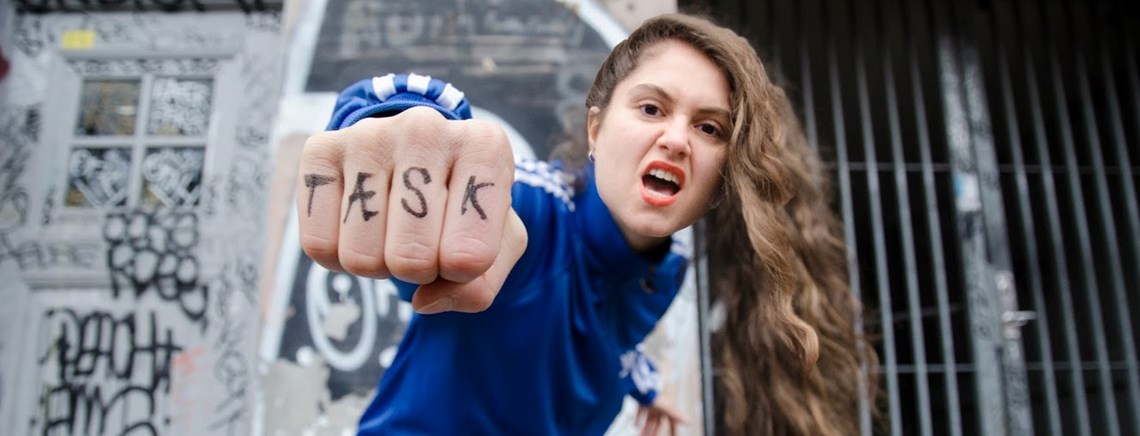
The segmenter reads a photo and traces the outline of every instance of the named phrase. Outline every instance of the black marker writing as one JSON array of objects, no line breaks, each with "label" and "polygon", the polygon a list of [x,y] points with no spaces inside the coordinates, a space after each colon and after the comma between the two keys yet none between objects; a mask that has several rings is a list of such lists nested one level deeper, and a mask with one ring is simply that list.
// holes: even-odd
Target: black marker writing
[{"label": "black marker writing", "polygon": [[366,179],[371,177],[372,173],[358,173],[354,192],[349,198],[349,202],[344,220],[346,223],[353,204],[353,203],[359,200],[361,203],[362,214],[365,221],[367,221],[379,212],[367,210],[365,200],[372,198],[375,194],[375,191],[364,191],[363,187],[363,183]]},{"label": "black marker writing", "polygon": [[471,176],[468,182],[461,207],[461,215],[465,215],[467,209],[467,205],[469,202],[479,215],[481,219],[486,220],[487,218],[485,213],[479,204],[476,196],[477,190],[483,188],[495,185],[492,183],[483,183],[475,184],[475,176]]},{"label": "black marker writing", "polygon": [[336,180],[334,177],[318,175],[316,174],[307,174],[305,177],[305,184],[310,190],[310,197],[308,203],[308,216],[311,216],[312,206],[315,189],[319,186],[331,183]]},{"label": "black marker writing", "polygon": [[425,198],[421,190],[413,186],[411,182],[410,175],[411,171],[416,171],[420,173],[425,185],[431,183],[431,176],[425,168],[417,167],[412,167],[403,172],[403,180],[405,187],[413,191],[418,198],[420,203],[420,211],[413,210],[406,199],[401,199],[402,206],[409,213],[418,218],[422,218],[426,216],[428,212]]}]

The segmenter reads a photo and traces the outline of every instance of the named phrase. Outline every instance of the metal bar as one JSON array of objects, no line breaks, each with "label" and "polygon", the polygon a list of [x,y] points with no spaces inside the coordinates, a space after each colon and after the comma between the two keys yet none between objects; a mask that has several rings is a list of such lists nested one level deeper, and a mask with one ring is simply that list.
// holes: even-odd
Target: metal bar
[{"label": "metal bar", "polygon": [[698,328],[700,352],[701,383],[702,399],[702,419],[704,435],[715,436],[716,423],[714,385],[714,368],[711,351],[711,332],[709,327],[710,309],[710,304],[708,272],[708,259],[707,230],[705,220],[699,220],[694,227],[695,248],[694,253],[696,260],[694,267],[696,274],[696,282],[698,297]]},{"label": "metal bar", "polygon": [[[1101,44],[1101,60],[1105,74],[1105,91],[1111,114],[1115,146],[1114,148],[1116,159],[1120,166],[1125,211],[1130,235],[1129,240],[1135,256],[1140,256],[1140,216],[1137,204],[1137,194],[1134,185],[1134,176],[1121,114],[1115,82],[1108,64],[1110,58],[1106,46]],[[1125,33],[1124,46],[1127,79],[1129,83],[1131,102],[1135,105],[1140,103],[1140,76],[1137,72],[1136,65],[1134,39],[1133,35]],[[1131,413],[1132,425],[1131,434],[1140,434],[1140,413]],[[1133,110],[1135,118],[1131,124],[1140,136],[1140,110]],[[1140,269],[1140,265],[1129,265],[1133,270],[1133,280]],[[1127,32],[1125,25],[1118,24],[1122,32]],[[1117,14],[1118,18],[1123,19],[1123,14]]]},{"label": "metal bar", "polygon": [[807,36],[802,30],[809,28],[813,23],[808,19],[805,5],[806,1],[797,2],[798,21],[801,32],[797,37],[798,49],[800,57],[801,74],[800,85],[802,92],[805,131],[810,145],[817,150],[819,142],[818,129],[815,110],[811,64],[811,51],[808,45]]},{"label": "metal bar", "polygon": [[[1056,101],[1055,105],[1057,120],[1060,131],[1066,170],[1068,192],[1072,203],[1070,208],[1078,241],[1079,259],[1078,265],[1082,268],[1082,285],[1089,313],[1089,322],[1093,335],[1094,352],[1098,363],[1097,379],[1100,385],[1100,397],[1106,418],[1107,431],[1110,436],[1116,436],[1120,434],[1115,402],[1111,394],[1111,376],[1108,366],[1107,342],[1102,322],[1103,316],[1097,292],[1097,284],[1094,279],[1095,270],[1088,226],[1089,222],[1085,214],[1086,207],[1081,186],[1073,129],[1068,110],[1068,100],[1065,91],[1057,45],[1046,31],[1045,36],[1051,83]],[[1054,26],[1049,23],[1047,12],[1043,17],[1045,25],[1055,30],[1059,30],[1059,26]]]},{"label": "metal bar", "polygon": [[[1062,301],[1061,307],[1063,327],[1071,375],[1070,391],[1074,396],[1076,407],[1077,427],[1080,435],[1087,436],[1091,434],[1087,401],[1083,374],[1080,370],[1080,358],[1076,328],[1074,319],[1070,280],[1067,271],[1068,259],[1063,242],[1058,201],[1049,149],[1044,117],[1036,72],[1036,68],[1025,25],[1017,20],[1020,31],[1019,38],[1022,63],[1025,67],[1025,83],[1029,99],[1028,107],[1033,121],[1035,146],[1042,170],[1041,175],[1041,184],[1044,194],[1047,223],[1050,238],[1053,244],[1049,251],[1053,254],[1051,268],[1057,276],[1057,288],[1055,292],[1059,293]],[[1022,2],[1016,2],[1014,16],[1020,18],[1028,15],[1029,11],[1018,7]]]},{"label": "metal bar", "polygon": [[[1125,133],[1114,79],[1112,79],[1111,70],[1108,66],[1110,56],[1107,52],[1107,46],[1102,44],[1102,61],[1105,65],[1106,83],[1106,92],[1113,118],[1116,158],[1120,163],[1123,182],[1125,204],[1134,256],[1140,256],[1140,229],[1140,216],[1136,190],[1134,186],[1134,175],[1127,145],[1127,137]],[[1131,23],[1117,23],[1124,37],[1125,69],[1132,105],[1140,104],[1140,74],[1137,70],[1135,54],[1134,37],[1128,30]],[[1136,131],[1136,135],[1140,137],[1140,107],[1133,111],[1134,118],[1130,124]],[[1124,21],[1124,13],[1119,13],[1116,18]],[[1136,266],[1135,272],[1140,272],[1140,266]],[[1140,428],[1136,428],[1135,432],[1140,433]]]},{"label": "metal bar", "polygon": [[[1014,167],[1017,204],[1021,221],[1022,237],[1025,241],[1026,249],[1021,251],[1027,258],[1029,271],[1027,280],[1038,322],[1034,323],[1044,367],[1045,412],[1051,434],[1057,435],[1061,434],[1060,412],[1058,401],[1051,346],[1049,338],[1046,308],[1041,280],[1041,272],[1035,235],[1033,213],[1030,204],[1030,196],[1018,124],[1006,50],[1003,43],[1004,37],[998,33],[994,38],[999,80],[999,88],[1006,119],[1006,131]],[[995,33],[999,32],[997,13],[995,11],[991,25]]]},{"label": "metal bar", "polygon": [[777,8],[778,1],[770,0],[765,2],[766,6],[767,24],[766,22],[767,40],[765,43],[769,48],[769,57],[771,61],[776,63],[776,70],[782,70],[782,61],[781,50],[779,40]]},{"label": "metal bar", "polygon": [[[905,161],[903,153],[897,100],[890,52],[885,36],[878,34],[878,46],[881,52],[891,147],[894,161],[894,172],[900,224],[902,234],[903,256],[908,309],[912,315],[909,320],[915,370],[916,394],[918,398],[919,422],[922,436],[933,434],[928,376],[925,352],[925,339],[923,331],[918,283],[913,227],[911,222],[907,175],[901,164]],[[890,308],[890,294],[889,277],[886,270],[885,245],[882,217],[882,207],[879,197],[879,185],[876,149],[874,142],[863,45],[870,47],[875,45],[874,30],[869,30],[865,41],[857,36],[855,57],[860,110],[862,118],[866,160],[868,167],[868,182],[871,192],[874,239],[877,261],[876,270],[879,281],[879,288],[884,307]],[[882,310],[885,325],[894,326],[890,316],[891,310]],[[880,28],[884,27],[872,17],[871,28]]]},{"label": "metal bar", "polygon": [[[1080,96],[1082,117],[1086,126],[1085,131],[1095,176],[1096,201],[1101,217],[1101,225],[1104,232],[1104,242],[1107,247],[1114,247],[1119,241],[1112,206],[1101,148],[1100,136],[1090,88],[1084,51],[1075,43],[1074,50],[1078,91]],[[1140,411],[1140,371],[1137,367],[1137,359],[1133,333],[1130,323],[1131,316],[1128,306],[1120,257],[1115,255],[1108,255],[1109,279],[1113,296],[1121,344],[1127,368],[1126,379],[1128,396],[1132,411]],[[1075,21],[1079,19],[1080,14],[1070,13],[1070,23],[1074,42],[1080,41],[1079,27]],[[1137,413],[1130,413],[1131,420],[1135,427],[1140,428],[1140,420]],[[1110,421],[1119,422],[1116,417],[1110,415]],[[1115,406],[1107,410],[1115,413]],[[1107,252],[1120,252],[1118,248]],[[1112,384],[1103,386],[1106,391]],[[1090,295],[1097,293],[1090,288]],[[1126,161],[1120,164],[1127,168]],[[1097,308],[1099,312],[1099,299]]]},{"label": "metal bar", "polygon": [[[831,25],[827,25],[825,38],[827,47],[828,63],[828,78],[834,124],[834,129],[840,192],[848,259],[848,269],[852,291],[858,300],[862,301],[856,238],[855,235],[850,172],[848,162],[845,126],[839,78],[835,36]],[[884,336],[884,345],[885,362],[883,366],[887,380],[891,434],[896,436],[901,435],[902,423],[901,413],[898,408],[899,400],[896,362],[893,337]],[[831,21],[829,16],[826,21]]]},{"label": "metal bar", "polygon": [[[930,234],[935,289],[938,307],[939,330],[942,336],[941,352],[944,365],[949,368],[957,367],[954,350],[953,331],[951,320],[948,286],[939,208],[932,155],[932,148],[926,112],[926,103],[922,86],[922,75],[919,68],[916,31],[907,23],[920,23],[920,19],[912,17],[908,21],[905,16],[903,20],[907,44],[908,69],[913,93],[916,126],[922,167],[923,190],[926,201],[926,219]],[[947,401],[950,408],[949,415],[951,434],[955,436],[962,436],[961,412],[958,389],[957,370],[945,371],[944,378]],[[917,7],[913,12],[907,7],[918,3],[905,1],[901,3],[905,14],[917,13]]]},{"label": "metal bar", "polygon": [[967,92],[981,84],[962,69],[962,65],[970,60],[958,58],[976,49],[957,39],[953,31],[960,23],[953,10],[941,9],[942,3],[935,1],[934,26],[938,38],[936,47],[945,123],[955,189],[955,219],[969,312],[971,346],[976,367],[974,384],[979,423],[978,427],[983,434],[1005,434],[1007,420],[1002,382],[1000,320],[994,272],[989,262],[984,205],[982,173],[975,152],[980,136],[989,133],[977,131],[989,127],[978,125],[979,115]]},{"label": "metal bar", "polygon": [[[983,326],[1001,327],[1001,334],[991,337],[998,348],[1001,366],[998,374],[1001,378],[997,386],[1001,391],[1005,407],[1005,430],[1012,435],[1029,435],[1033,433],[1023,350],[1020,337],[1020,318],[1026,315],[1019,311],[1003,201],[991,120],[986,99],[986,89],[981,68],[980,48],[972,42],[964,42],[959,53],[975,170],[981,202],[989,267],[981,271],[990,273],[991,277],[982,277],[986,301],[980,305],[986,313],[981,316],[974,311],[970,314],[975,318],[983,318]],[[966,16],[956,14],[959,26],[969,26],[978,9],[969,9]],[[974,38],[986,37],[980,34]]]},{"label": "metal bar", "polygon": [[[815,97],[812,64],[812,51],[808,46],[805,30],[812,30],[819,17],[815,16],[816,22],[808,18],[807,1],[798,1],[796,10],[800,33],[796,37],[799,52],[800,72],[800,87],[803,91],[804,119],[804,126],[809,144],[819,153],[820,136],[815,114]],[[871,416],[871,406],[868,401],[874,402],[874,398],[868,398],[869,391],[868,382],[868,367],[865,362],[861,362],[858,383],[860,418],[860,433],[864,436],[871,436],[873,432]],[[855,244],[849,242],[854,240],[853,221],[850,217],[850,204],[847,184],[843,187],[848,198],[844,210],[844,227],[848,240],[849,260],[848,271],[857,271],[857,262],[855,258]],[[855,331],[856,337],[864,338],[863,314],[856,314]],[[858,290],[857,275],[851,275],[850,286],[858,301],[860,294]],[[863,352],[864,342],[859,342],[860,352]],[[812,5],[818,6],[813,0]]]}]

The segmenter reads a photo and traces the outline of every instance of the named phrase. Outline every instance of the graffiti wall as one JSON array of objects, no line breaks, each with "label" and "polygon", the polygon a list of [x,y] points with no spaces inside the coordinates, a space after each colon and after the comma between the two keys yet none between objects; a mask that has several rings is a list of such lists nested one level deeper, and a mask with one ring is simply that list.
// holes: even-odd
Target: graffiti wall
[{"label": "graffiti wall", "polygon": [[263,247],[269,144],[281,82],[281,13],[270,11],[206,11],[170,13],[149,9],[121,12],[88,10],[98,3],[85,2],[67,13],[15,13],[6,2],[0,44],[11,69],[0,80],[0,299],[0,426],[6,434],[191,434],[198,435],[249,434],[261,401],[254,352],[258,323],[258,290]]}]

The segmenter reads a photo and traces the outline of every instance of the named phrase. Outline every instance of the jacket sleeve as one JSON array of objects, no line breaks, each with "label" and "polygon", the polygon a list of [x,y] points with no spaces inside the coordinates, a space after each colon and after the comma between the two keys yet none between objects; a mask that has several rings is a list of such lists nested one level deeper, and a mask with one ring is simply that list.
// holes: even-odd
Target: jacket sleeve
[{"label": "jacket sleeve", "polygon": [[640,344],[636,349],[625,352],[621,357],[622,369],[620,373],[621,382],[627,393],[636,400],[639,404],[646,405],[652,404],[657,395],[660,384],[660,377],[648,356],[643,353]]},{"label": "jacket sleeve", "polygon": [[423,106],[435,109],[448,119],[455,120],[471,119],[471,108],[463,93],[450,84],[430,77],[414,74],[389,74],[384,76],[361,80],[349,86],[338,95],[333,114],[325,130],[337,130],[347,127],[364,118],[392,116],[412,107]]}]

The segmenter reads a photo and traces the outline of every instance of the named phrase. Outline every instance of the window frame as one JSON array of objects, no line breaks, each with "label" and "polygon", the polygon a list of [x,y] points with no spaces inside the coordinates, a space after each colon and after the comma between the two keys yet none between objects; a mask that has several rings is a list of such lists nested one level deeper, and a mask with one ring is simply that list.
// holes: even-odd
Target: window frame
[{"label": "window frame", "polygon": [[[228,62],[234,53],[222,52],[180,51],[165,53],[146,51],[102,52],[62,53],[62,68],[57,68],[53,83],[58,84],[48,92],[54,95],[45,111],[44,118],[49,121],[55,113],[59,124],[45,122],[45,145],[53,148],[55,157],[45,170],[53,176],[50,184],[59,187],[49,194],[49,201],[57,206],[44,218],[61,224],[91,222],[107,213],[144,209],[166,209],[170,206],[143,204],[143,190],[142,163],[149,149],[168,147],[203,149],[203,162],[199,185],[203,194],[212,173],[212,165],[219,143],[219,123],[227,98],[222,94]],[[112,206],[67,206],[67,196],[70,186],[69,166],[72,152],[82,148],[108,149],[113,148],[128,148],[131,157],[125,204]],[[181,80],[208,80],[211,84],[210,105],[206,130],[200,135],[153,135],[149,133],[150,108],[154,82],[158,78],[171,78]],[[129,135],[77,135],[84,83],[100,80],[138,80],[139,88],[134,134]],[[204,199],[200,195],[195,204],[172,207],[177,210],[196,210]]]}]

